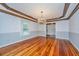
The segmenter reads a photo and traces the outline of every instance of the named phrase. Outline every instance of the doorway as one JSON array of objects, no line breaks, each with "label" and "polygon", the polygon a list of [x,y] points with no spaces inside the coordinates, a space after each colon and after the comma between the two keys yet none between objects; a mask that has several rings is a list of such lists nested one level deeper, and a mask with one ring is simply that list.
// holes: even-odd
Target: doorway
[{"label": "doorway", "polygon": [[55,37],[56,30],[55,25],[56,27],[56,23],[51,23],[53,24],[47,24],[46,27],[46,36]]}]

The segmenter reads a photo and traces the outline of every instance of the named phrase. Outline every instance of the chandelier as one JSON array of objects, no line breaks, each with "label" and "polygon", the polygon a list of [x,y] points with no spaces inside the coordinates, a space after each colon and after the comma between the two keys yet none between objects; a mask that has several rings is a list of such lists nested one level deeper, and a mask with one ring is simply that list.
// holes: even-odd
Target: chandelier
[{"label": "chandelier", "polygon": [[46,20],[43,14],[43,11],[41,11],[40,14],[40,18],[38,19],[38,23],[42,24],[46,24]]}]

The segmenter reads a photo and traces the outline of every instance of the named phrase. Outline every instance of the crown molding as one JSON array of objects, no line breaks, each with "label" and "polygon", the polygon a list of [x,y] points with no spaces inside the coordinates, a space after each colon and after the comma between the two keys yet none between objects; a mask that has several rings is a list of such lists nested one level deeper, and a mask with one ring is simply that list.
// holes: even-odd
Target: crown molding
[{"label": "crown molding", "polygon": [[65,18],[57,20],[53,20],[50,22],[57,21],[68,20],[78,11],[79,7],[79,2],[76,6],[67,18]]},{"label": "crown molding", "polygon": [[66,14],[70,5],[70,3],[65,3],[62,16],[51,19],[48,19],[47,22],[48,22],[59,19],[64,17]]},{"label": "crown molding", "polygon": [[22,16],[11,12],[1,9],[0,8],[0,12],[8,14],[14,16],[25,19],[30,20],[34,22],[37,22],[33,20]]},{"label": "crown molding", "polygon": [[36,21],[37,21],[37,19],[24,13],[13,8],[4,3],[0,3],[2,6],[9,10],[19,14],[27,17]]}]

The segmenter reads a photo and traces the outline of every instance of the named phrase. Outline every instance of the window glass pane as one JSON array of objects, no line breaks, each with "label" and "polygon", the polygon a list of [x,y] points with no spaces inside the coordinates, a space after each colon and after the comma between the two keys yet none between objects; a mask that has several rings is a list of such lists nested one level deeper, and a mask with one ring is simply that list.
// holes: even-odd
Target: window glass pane
[{"label": "window glass pane", "polygon": [[28,35],[29,34],[28,30],[29,31],[27,22],[25,21],[23,21],[23,35]]}]

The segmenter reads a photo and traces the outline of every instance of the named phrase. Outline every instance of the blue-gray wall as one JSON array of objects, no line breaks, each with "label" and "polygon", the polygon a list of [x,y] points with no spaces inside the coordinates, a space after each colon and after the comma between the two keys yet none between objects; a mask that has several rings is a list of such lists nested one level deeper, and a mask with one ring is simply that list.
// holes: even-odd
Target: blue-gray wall
[{"label": "blue-gray wall", "polygon": [[[3,13],[0,12],[0,47],[3,47],[17,42],[31,38],[38,36],[45,36],[45,25],[41,25],[31,21],[23,19],[13,16]],[[28,30],[29,30],[26,35],[24,35],[23,30],[23,25],[22,24],[24,21],[27,22]],[[24,39],[25,38],[27,39]]]},{"label": "blue-gray wall", "polygon": [[63,39],[69,39],[69,20],[63,20],[61,21],[56,21],[56,32],[55,35],[56,33],[56,38]]},{"label": "blue-gray wall", "polygon": [[72,16],[70,20],[69,18],[69,28],[70,32],[69,35],[69,39],[78,50],[79,50],[79,9],[73,16],[73,18]]}]

